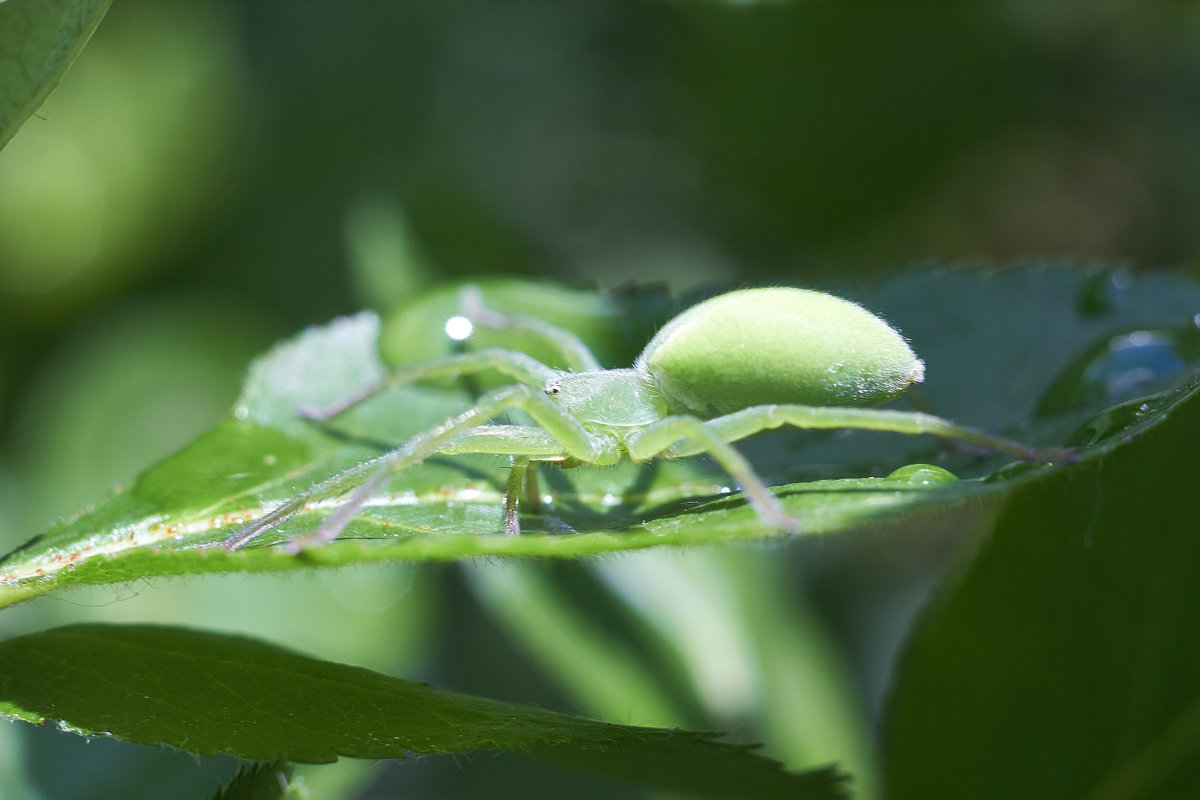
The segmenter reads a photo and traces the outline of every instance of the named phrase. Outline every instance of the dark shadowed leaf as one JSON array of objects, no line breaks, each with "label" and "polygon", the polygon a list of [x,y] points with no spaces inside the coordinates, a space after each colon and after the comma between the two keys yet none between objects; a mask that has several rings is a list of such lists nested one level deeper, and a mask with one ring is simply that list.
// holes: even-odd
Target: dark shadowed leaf
[{"label": "dark shadowed leaf", "polygon": [[[1200,583],[1195,578],[1200,559],[1200,391],[1192,388],[1157,410],[1161,420],[1106,456],[1085,474],[1062,472],[1012,488],[994,530],[964,572],[943,589],[919,625],[898,668],[888,716],[885,755],[889,798],[923,798],[1181,798],[1193,796],[1200,783]],[[1117,428],[1141,407],[1111,413]]]},{"label": "dark shadowed leaf", "polygon": [[841,779],[832,768],[794,775],[747,747],[718,743],[716,734],[619,725],[439,690],[356,667],[315,660],[249,639],[166,627],[78,625],[15,638],[0,645],[0,712],[38,724],[49,722],[86,735],[112,736],[142,744],[174,746],[197,754],[228,753],[248,760],[326,762],[345,757],[377,759],[481,750],[508,751],[621,780],[707,797],[839,798]]}]

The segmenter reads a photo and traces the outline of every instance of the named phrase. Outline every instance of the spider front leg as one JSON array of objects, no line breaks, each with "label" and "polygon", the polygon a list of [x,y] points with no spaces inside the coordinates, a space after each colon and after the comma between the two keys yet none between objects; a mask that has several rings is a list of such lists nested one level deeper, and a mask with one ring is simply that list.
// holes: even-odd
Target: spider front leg
[{"label": "spider front leg", "polygon": [[[497,348],[486,348],[464,353],[436,358],[400,366],[378,381],[330,406],[319,408],[301,408],[302,415],[319,421],[330,419],[393,385],[440,378],[452,378],[492,370],[505,374],[516,382],[539,387],[555,372],[551,368],[522,352]],[[586,344],[571,332],[545,321],[524,315],[506,314],[487,308],[477,287],[467,286],[460,293],[460,305],[463,313],[473,325],[499,330],[514,329],[532,333],[556,350],[562,366],[571,371],[601,370],[601,366]]]},{"label": "spider front leg", "polygon": [[442,378],[455,378],[487,371],[494,371],[507,376],[517,383],[540,388],[555,374],[555,370],[524,353],[496,348],[486,349],[431,359],[403,366],[391,372],[380,380],[332,405],[321,408],[302,407],[299,411],[303,416],[319,421],[325,421],[372,397],[390,386]]},{"label": "spider front leg", "polygon": [[485,306],[479,286],[469,285],[462,288],[459,293],[460,308],[467,319],[473,324],[498,330],[517,330],[531,333],[556,350],[563,368],[576,372],[599,371],[602,367],[585,343],[572,332],[544,320],[526,315],[500,312]]},{"label": "spider front leg", "polygon": [[[518,384],[491,391],[483,396],[475,406],[412,438],[401,447],[344,471],[301,492],[260,519],[245,526],[227,539],[224,545],[227,550],[237,549],[301,512],[311,503],[353,491],[346,503],[327,519],[307,540],[321,542],[333,540],[394,475],[436,453],[486,452],[519,453],[523,446],[540,455],[551,449],[555,457],[571,457],[587,463],[614,463],[620,455],[612,438],[587,431],[581,423],[549,399],[541,390]],[[515,407],[524,410],[541,426],[537,435],[523,439],[515,435],[488,436],[486,431],[471,431]],[[499,430],[522,429],[527,426],[493,426]]]}]

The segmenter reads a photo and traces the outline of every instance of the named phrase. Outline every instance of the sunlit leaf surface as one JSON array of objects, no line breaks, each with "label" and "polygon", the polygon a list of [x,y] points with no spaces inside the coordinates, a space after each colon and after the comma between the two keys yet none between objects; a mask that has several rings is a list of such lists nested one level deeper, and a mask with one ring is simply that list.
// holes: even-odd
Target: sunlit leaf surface
[{"label": "sunlit leaf surface", "polygon": [[[254,363],[234,412],[210,432],[98,506],[58,525],[0,562],[0,597],[8,604],[61,586],[129,580],[143,576],[349,564],[395,559],[443,560],[491,555],[578,556],[663,545],[685,545],[783,535],[761,522],[726,479],[703,458],[613,468],[541,469],[542,509],[523,515],[523,536],[506,538],[499,529],[506,462],[502,457],[435,457],[393,479],[334,543],[292,554],[277,543],[312,530],[345,499],[323,500],[235,553],[219,547],[229,534],[311,484],[371,457],[471,405],[470,386],[396,386],[325,425],[298,417],[298,406],[325,406],[374,381],[387,370],[377,354],[379,318],[363,314],[306,331]],[[932,438],[882,434],[790,431],[756,437],[739,445],[809,534],[832,533],[957,509],[976,515],[993,513],[1011,487],[1065,471],[1075,474],[1094,469],[1104,454],[1161,420],[1197,369],[1199,286],[1176,275],[1151,275],[1137,280],[1121,272],[1031,268],[999,272],[912,273],[893,279],[861,299],[906,333],[930,367],[921,395],[926,406],[955,420],[1038,444],[1067,444],[1082,449],[1083,459],[1072,465],[1010,464],[1004,459],[940,447]],[[443,335],[444,311],[411,334],[415,341]],[[908,465],[938,463],[961,480],[929,480],[930,473]],[[419,322],[422,308],[409,306],[403,313]],[[599,319],[613,311],[596,297]]]}]

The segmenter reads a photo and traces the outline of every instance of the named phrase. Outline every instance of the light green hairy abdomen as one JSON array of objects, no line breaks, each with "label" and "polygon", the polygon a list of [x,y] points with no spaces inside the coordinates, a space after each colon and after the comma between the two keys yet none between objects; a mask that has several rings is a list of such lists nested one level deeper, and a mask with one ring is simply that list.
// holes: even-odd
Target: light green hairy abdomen
[{"label": "light green hairy abdomen", "polygon": [[653,338],[638,361],[638,369],[650,377],[675,413],[686,411],[709,417],[761,404],[798,404],[824,406],[872,406],[895,398],[923,376],[923,365],[900,334],[884,321],[855,303],[826,294],[794,288],[767,288],[736,291],[710,299],[678,315]]}]

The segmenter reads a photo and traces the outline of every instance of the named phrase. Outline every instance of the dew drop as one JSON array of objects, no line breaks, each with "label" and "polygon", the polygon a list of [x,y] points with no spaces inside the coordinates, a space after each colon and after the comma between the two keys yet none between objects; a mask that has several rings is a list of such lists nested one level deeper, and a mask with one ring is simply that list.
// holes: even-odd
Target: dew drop
[{"label": "dew drop", "polygon": [[1092,446],[1115,437],[1125,435],[1127,431],[1142,421],[1155,410],[1154,406],[1141,400],[1135,400],[1108,408],[1091,418],[1077,429],[1067,440],[1066,444],[1072,447],[1081,448]]},{"label": "dew drop", "polygon": [[903,481],[915,485],[927,486],[954,482],[958,480],[957,476],[945,469],[935,465],[917,463],[906,465],[895,470],[886,477],[891,480]]},{"label": "dew drop", "polygon": [[1110,336],[1099,342],[1070,364],[1042,397],[1035,412],[1040,416],[1049,416],[1065,412],[1091,402],[1121,399],[1137,392],[1157,388],[1156,384],[1180,371],[1200,356],[1200,330],[1193,326],[1183,326],[1178,328],[1138,329]]},{"label": "dew drop", "polygon": [[470,337],[473,331],[473,323],[467,317],[461,316],[453,316],[446,321],[444,329],[447,336],[456,341],[463,341]]}]

